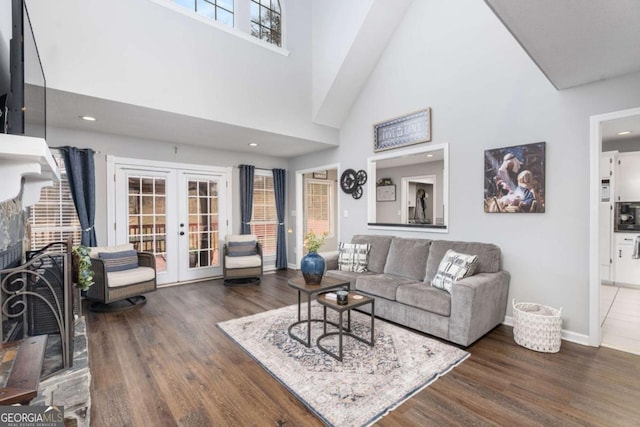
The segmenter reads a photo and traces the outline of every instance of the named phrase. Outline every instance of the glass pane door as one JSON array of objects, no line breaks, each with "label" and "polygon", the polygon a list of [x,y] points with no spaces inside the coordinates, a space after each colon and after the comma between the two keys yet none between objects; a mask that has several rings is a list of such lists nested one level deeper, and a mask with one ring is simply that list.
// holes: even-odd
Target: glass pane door
[{"label": "glass pane door", "polygon": [[188,280],[222,274],[222,267],[220,255],[221,240],[220,225],[223,219],[220,213],[221,189],[221,177],[217,176],[184,174],[181,185],[185,197],[181,202],[185,208],[181,217],[187,220],[180,223],[180,248],[182,265],[180,277]]},{"label": "glass pane door", "polygon": [[128,240],[137,250],[154,253],[156,260],[156,268],[158,272],[165,272],[167,268],[166,262],[167,258],[166,243],[166,177],[129,175],[128,180]]}]

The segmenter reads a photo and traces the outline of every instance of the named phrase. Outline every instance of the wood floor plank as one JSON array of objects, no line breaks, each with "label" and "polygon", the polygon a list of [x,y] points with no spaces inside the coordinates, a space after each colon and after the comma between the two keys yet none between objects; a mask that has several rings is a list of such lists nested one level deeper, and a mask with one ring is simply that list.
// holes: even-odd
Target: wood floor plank
[{"label": "wood floor plank", "polygon": [[[86,311],[92,384],[92,426],[322,426],[321,421],[215,325],[219,322],[297,303],[297,295],[287,284],[287,278],[297,274],[289,270],[264,275],[260,286],[241,288],[225,288],[220,280],[164,288],[147,295],[147,305],[121,313],[94,313]],[[559,353],[550,354],[534,352],[516,345],[510,327],[500,326],[466,349],[472,356],[452,371],[417,394],[378,422],[380,426],[433,426],[460,425],[493,426],[503,425],[622,426],[638,425],[640,411],[640,357],[606,348],[595,348],[564,342]]]}]

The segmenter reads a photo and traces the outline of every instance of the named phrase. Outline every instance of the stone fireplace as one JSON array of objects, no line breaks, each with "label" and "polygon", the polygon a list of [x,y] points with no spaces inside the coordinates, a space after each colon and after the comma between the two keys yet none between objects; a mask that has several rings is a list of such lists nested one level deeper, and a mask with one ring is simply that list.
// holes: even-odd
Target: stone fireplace
[{"label": "stone fireplace", "polygon": [[[67,244],[67,253],[26,259],[29,247],[27,227],[27,208],[38,201],[41,189],[59,178],[59,172],[44,139],[15,135],[0,134],[0,174],[3,178],[3,184],[0,188],[0,271],[0,281],[4,281],[5,288],[0,290],[0,309],[2,315],[0,333],[2,342],[19,340],[28,335],[49,335],[38,395],[30,405],[61,405],[65,407],[65,418],[70,419],[69,425],[90,426],[90,375],[87,351],[88,347],[84,319],[74,315],[73,304],[74,289],[71,280],[71,267],[70,244]],[[20,270],[16,275],[26,279],[7,284],[16,270]],[[58,314],[50,317],[48,305],[56,306]],[[49,291],[49,284],[56,282],[60,285],[53,292]]]}]

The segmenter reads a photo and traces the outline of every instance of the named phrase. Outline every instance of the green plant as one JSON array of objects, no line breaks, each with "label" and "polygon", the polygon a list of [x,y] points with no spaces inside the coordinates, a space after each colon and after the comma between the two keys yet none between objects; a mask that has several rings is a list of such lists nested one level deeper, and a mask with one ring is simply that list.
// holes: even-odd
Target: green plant
[{"label": "green plant", "polygon": [[88,290],[94,283],[93,277],[95,276],[91,268],[91,264],[90,251],[88,247],[80,245],[74,248],[72,252],[73,256],[74,281],[77,287],[84,291]]},{"label": "green plant", "polygon": [[312,253],[313,252],[317,252],[319,248],[323,245],[325,240],[328,235],[327,231],[321,234],[322,235],[318,235],[312,231],[305,235],[304,240],[304,247],[308,249],[308,252]]}]

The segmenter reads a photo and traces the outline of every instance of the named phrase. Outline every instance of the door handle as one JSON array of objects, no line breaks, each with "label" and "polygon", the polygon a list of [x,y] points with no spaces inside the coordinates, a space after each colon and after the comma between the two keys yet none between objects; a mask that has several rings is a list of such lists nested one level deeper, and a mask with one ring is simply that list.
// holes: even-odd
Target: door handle
[{"label": "door handle", "polygon": [[181,236],[182,236],[186,233],[184,231],[180,231],[179,234]]},{"label": "door handle", "polygon": [[623,251],[619,250],[619,258],[623,257],[622,256],[621,252]]}]

